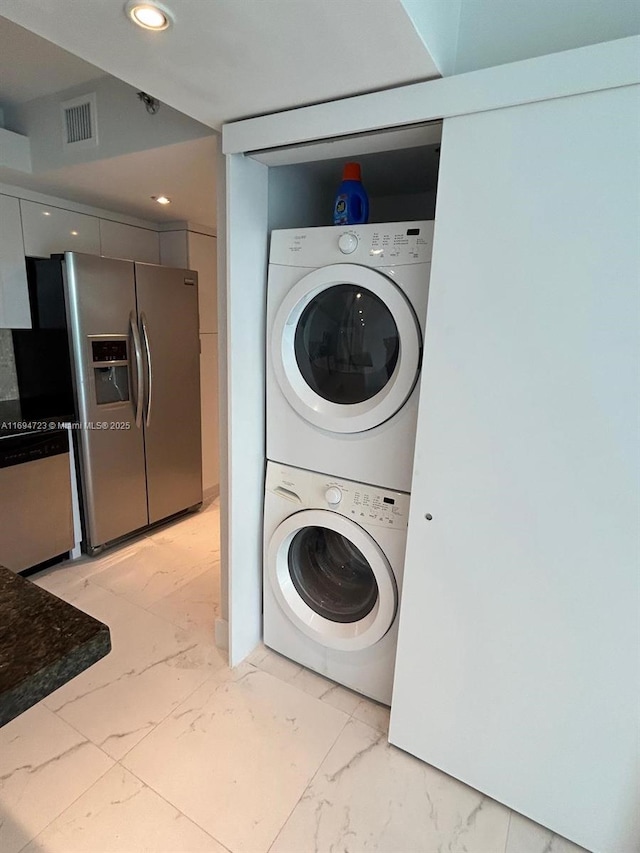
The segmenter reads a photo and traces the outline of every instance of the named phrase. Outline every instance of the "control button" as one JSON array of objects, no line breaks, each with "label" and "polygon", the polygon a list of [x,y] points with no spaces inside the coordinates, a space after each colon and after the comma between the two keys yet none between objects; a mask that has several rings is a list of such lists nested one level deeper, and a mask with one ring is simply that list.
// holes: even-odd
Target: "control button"
[{"label": "control button", "polygon": [[342,499],[342,493],[340,489],[336,487],[331,487],[326,490],[325,494],[325,498],[327,502],[331,505],[335,505],[339,504]]},{"label": "control button", "polygon": [[344,254],[351,254],[358,248],[358,239],[354,233],[344,233],[339,237],[338,244],[340,251]]}]

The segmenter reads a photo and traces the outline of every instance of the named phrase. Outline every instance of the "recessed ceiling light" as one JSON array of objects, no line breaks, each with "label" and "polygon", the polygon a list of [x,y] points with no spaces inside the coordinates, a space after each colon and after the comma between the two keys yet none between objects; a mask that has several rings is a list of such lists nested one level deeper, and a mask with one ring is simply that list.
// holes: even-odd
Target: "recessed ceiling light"
[{"label": "recessed ceiling light", "polygon": [[125,12],[132,21],[139,26],[146,29],[158,31],[164,30],[168,28],[172,22],[172,17],[166,8],[157,3],[143,3],[136,0],[129,0],[125,6]]},{"label": "recessed ceiling light", "polygon": [[164,205],[166,205],[171,203],[171,199],[163,195],[159,196],[152,196],[151,198],[158,203]]}]

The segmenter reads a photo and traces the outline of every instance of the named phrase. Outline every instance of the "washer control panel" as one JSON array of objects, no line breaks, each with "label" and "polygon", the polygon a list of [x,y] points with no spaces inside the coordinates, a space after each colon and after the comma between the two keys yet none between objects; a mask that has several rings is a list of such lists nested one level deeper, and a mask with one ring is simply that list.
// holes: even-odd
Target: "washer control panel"
[{"label": "washer control panel", "polygon": [[371,486],[352,483],[348,481],[328,481],[329,489],[339,489],[341,493],[341,500],[339,505],[328,504],[328,508],[333,509],[361,524],[406,529],[408,523],[409,501],[410,497],[406,494]]},{"label": "washer control panel", "polygon": [[408,522],[410,494],[354,482],[317,473],[269,462],[267,466],[266,489],[277,497],[292,504],[292,513],[301,509],[327,509],[352,519],[360,524],[395,529],[406,530]]},{"label": "washer control panel", "polygon": [[375,267],[389,267],[431,262],[434,221],[407,221],[407,222],[300,229],[276,230],[272,232],[269,262],[273,264],[304,267],[317,267],[346,262]]}]

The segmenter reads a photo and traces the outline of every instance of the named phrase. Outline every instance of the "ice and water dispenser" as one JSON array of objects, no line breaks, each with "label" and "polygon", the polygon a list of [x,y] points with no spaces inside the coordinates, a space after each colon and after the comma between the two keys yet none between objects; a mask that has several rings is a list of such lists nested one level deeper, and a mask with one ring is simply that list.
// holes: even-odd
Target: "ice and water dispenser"
[{"label": "ice and water dispenser", "polygon": [[98,339],[91,339],[91,351],[94,382],[95,397],[97,405],[104,405],[125,402],[130,400],[129,376],[128,341],[126,336],[102,336]]}]

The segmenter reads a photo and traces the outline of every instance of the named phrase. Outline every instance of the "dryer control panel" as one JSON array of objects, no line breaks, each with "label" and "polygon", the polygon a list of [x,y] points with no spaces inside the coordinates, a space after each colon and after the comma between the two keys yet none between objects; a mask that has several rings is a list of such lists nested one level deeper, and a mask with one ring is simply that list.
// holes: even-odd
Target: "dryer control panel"
[{"label": "dryer control panel", "polygon": [[328,509],[352,519],[360,524],[395,529],[406,530],[408,522],[410,494],[391,490],[282,465],[275,463],[268,463],[266,489],[302,509]]},{"label": "dryer control panel", "polygon": [[337,226],[323,228],[274,230],[271,236],[269,264],[314,268],[345,262],[374,267],[391,267],[431,262],[434,222],[425,220],[365,225]]}]

